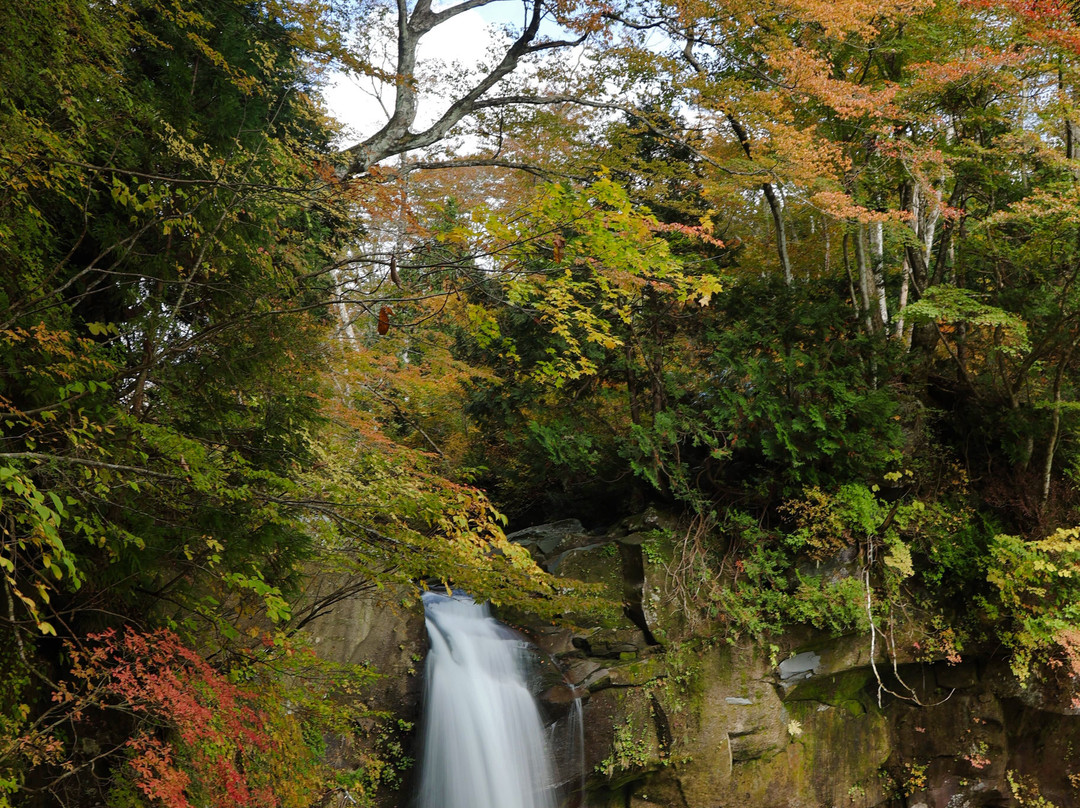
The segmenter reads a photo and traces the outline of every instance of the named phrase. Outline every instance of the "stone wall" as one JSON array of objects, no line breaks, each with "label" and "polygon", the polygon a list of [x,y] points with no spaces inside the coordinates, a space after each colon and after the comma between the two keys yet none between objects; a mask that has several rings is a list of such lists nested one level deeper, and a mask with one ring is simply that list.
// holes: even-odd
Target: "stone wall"
[{"label": "stone wall", "polygon": [[[415,757],[417,732],[422,698],[422,676],[427,640],[422,606],[416,592],[383,589],[363,592],[338,601],[327,613],[313,622],[309,634],[315,650],[323,659],[342,664],[368,666],[379,674],[360,694],[354,694],[370,711],[388,714],[386,718],[373,718],[363,722],[352,740],[337,736],[326,738],[328,760],[336,768],[349,771],[363,765],[367,756],[373,754],[399,767],[397,787],[381,787],[378,792],[379,804],[387,807],[408,804],[412,788],[413,767],[406,762]],[[338,580],[315,579],[308,596],[313,600],[319,599],[318,588],[330,590],[343,584]],[[345,806],[355,804],[353,795],[344,793],[334,795],[333,805]]]}]

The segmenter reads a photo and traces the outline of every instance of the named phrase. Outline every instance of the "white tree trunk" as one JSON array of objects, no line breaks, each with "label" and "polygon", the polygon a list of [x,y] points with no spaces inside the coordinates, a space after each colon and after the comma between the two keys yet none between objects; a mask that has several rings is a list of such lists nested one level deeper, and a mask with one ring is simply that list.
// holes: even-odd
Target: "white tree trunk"
[{"label": "white tree trunk", "polygon": [[884,270],[883,222],[878,221],[872,223],[870,230],[871,247],[873,262],[873,276],[877,294],[877,303],[883,328],[886,333],[888,332],[889,319]]}]

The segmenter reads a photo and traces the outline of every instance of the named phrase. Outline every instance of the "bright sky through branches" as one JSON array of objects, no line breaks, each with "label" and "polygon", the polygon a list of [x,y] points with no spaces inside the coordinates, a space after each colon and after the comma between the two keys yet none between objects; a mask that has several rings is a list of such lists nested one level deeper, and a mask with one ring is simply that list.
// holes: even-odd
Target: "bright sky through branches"
[{"label": "bright sky through branches", "polygon": [[[423,94],[417,121],[417,127],[426,127],[435,121],[453,101],[452,90],[444,85],[443,81],[451,71],[458,73],[463,68],[471,76],[478,74],[477,65],[493,44],[506,41],[500,27],[519,15],[510,13],[510,4],[494,4],[465,12],[438,26],[421,40],[418,51],[422,82],[430,81],[433,91]],[[393,110],[393,87],[372,77],[351,75],[335,71],[323,93],[330,112],[347,127],[342,139],[343,143],[351,143],[372,135],[385,124]],[[393,72],[394,66],[388,57],[385,64],[376,64],[378,68]]]}]

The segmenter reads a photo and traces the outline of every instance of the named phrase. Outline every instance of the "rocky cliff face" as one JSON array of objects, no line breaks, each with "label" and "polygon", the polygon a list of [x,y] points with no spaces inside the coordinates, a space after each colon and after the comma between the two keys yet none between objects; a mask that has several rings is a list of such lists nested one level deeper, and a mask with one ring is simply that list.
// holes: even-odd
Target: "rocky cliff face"
[{"label": "rocky cliff face", "polygon": [[[369,755],[373,754],[390,764],[390,769],[380,774],[379,804],[387,807],[406,804],[412,789],[412,759],[422,699],[422,675],[427,642],[423,610],[417,593],[383,589],[363,592],[341,601],[327,614],[314,623],[311,633],[315,651],[323,658],[341,664],[367,666],[379,674],[359,696],[371,714],[354,738],[326,737],[328,763],[337,769],[347,771],[365,766]],[[339,581],[315,580],[309,593],[313,600],[318,598],[320,586],[331,591]],[[352,795],[343,793],[327,804],[343,807],[357,803]]]},{"label": "rocky cliff face", "polygon": [[795,629],[767,648],[734,644],[690,622],[673,605],[667,572],[671,554],[662,537],[669,526],[660,514],[646,513],[596,535],[569,521],[527,530],[515,535],[549,571],[606,584],[609,596],[623,604],[623,615],[614,621],[559,632],[545,631],[535,638],[553,654],[585,700],[586,766],[590,774],[585,804],[599,808],[818,808],[822,806],[941,808],[1054,804],[1060,808],[1080,804],[1080,722],[1076,709],[1053,694],[1019,686],[1003,660],[987,655],[952,664],[945,660],[919,662],[897,647],[895,660],[881,653],[872,661],[870,636],[829,637]]},{"label": "rocky cliff face", "polygon": [[[901,806],[908,808],[981,808],[985,806],[1080,806],[1080,722],[1076,709],[1049,693],[1019,686],[1003,661],[989,655],[951,664],[947,660],[918,662],[910,657],[872,659],[869,636],[828,637],[797,629],[766,647],[734,644],[691,621],[674,606],[668,582],[663,517],[649,512],[601,533],[587,532],[572,519],[514,534],[550,572],[605,584],[609,597],[622,605],[622,614],[574,616],[574,628],[531,625],[523,615],[505,615],[528,633],[558,667],[539,694],[553,718],[565,713],[567,701],[578,695],[584,700],[586,788],[582,803],[588,808],[809,808]],[[377,632],[362,635],[378,607],[367,603],[368,616],[338,617],[334,653],[391,665],[386,698],[408,717],[414,716],[419,677],[408,675],[424,645],[422,619],[398,613]]]}]

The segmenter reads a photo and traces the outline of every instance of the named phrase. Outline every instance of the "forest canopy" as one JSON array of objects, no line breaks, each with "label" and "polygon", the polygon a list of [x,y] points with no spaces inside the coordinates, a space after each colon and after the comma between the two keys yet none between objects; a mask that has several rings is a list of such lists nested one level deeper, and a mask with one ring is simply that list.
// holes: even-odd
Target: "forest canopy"
[{"label": "forest canopy", "polygon": [[[490,0],[450,3],[28,0],[0,10],[0,805],[189,805],[311,805],[339,790],[362,802],[395,779],[389,752],[346,773],[327,770],[322,738],[371,725],[374,715],[328,707],[325,697],[358,688],[372,672],[337,668],[309,653],[304,634],[340,601],[366,591],[411,592],[435,582],[552,619],[606,607],[588,586],[546,575],[506,531],[565,516],[598,528],[652,505],[677,514],[681,604],[720,637],[759,640],[794,623],[836,633],[883,631],[902,618],[915,623],[928,656],[951,659],[983,646],[1004,647],[1017,679],[1071,687],[1080,663],[1079,523],[1080,245],[1080,17],[1069,3],[1026,0],[560,2],[524,0],[473,63],[428,64],[420,42]],[[386,116],[351,142],[319,99],[329,75],[349,75],[383,99]],[[852,552],[861,574],[834,584],[802,577],[799,566]],[[309,596],[313,577],[335,585]]]}]

